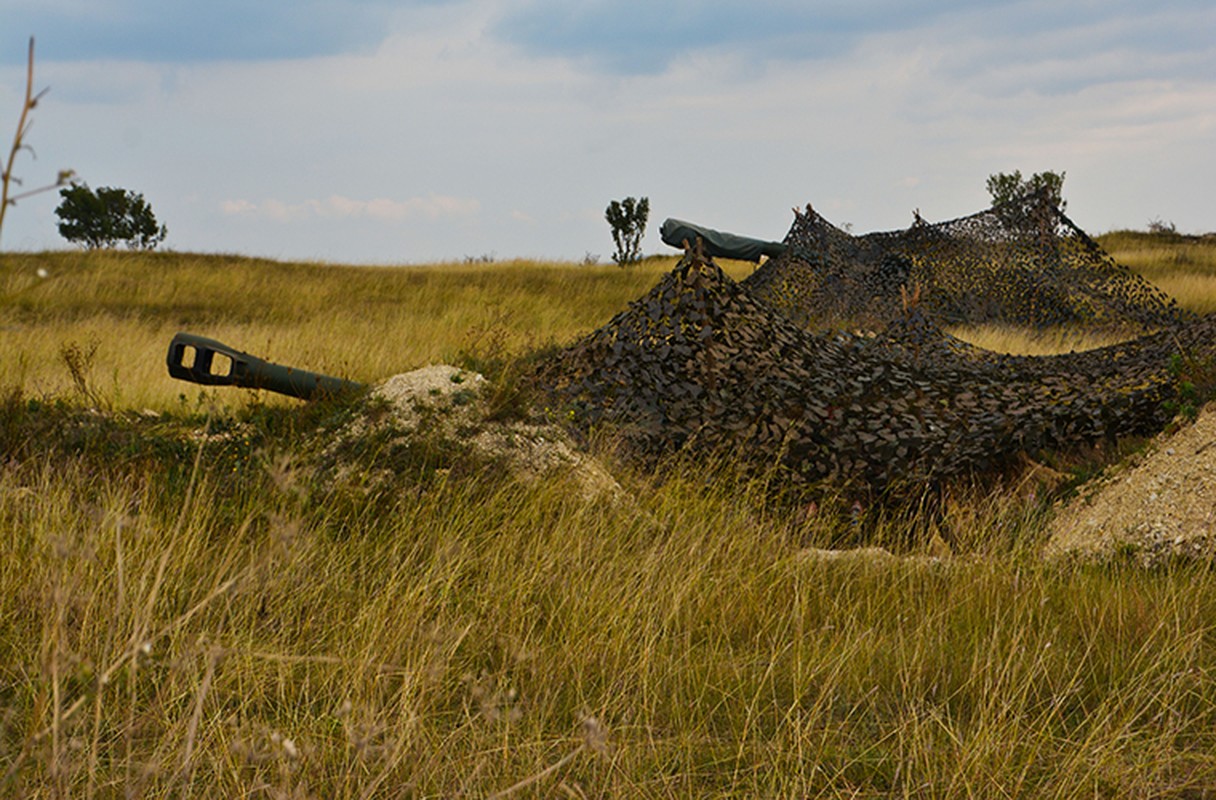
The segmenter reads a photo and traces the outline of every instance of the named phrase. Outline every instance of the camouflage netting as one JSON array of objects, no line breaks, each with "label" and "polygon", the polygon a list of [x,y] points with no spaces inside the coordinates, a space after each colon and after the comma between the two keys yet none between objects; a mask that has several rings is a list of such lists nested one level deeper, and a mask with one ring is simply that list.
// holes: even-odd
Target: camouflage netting
[{"label": "camouflage netting", "polygon": [[[1003,356],[974,348],[948,336],[915,304],[876,336],[811,331],[757,297],[751,281],[736,283],[707,258],[689,254],[651,291],[599,329],[543,364],[539,380],[559,400],[571,404],[581,424],[613,423],[636,453],[655,457],[684,448],[736,453],[754,466],[778,466],[797,479],[825,479],[883,489],[904,482],[928,482],[1000,466],[1020,452],[1158,431],[1169,419],[1162,405],[1176,394],[1169,360],[1181,350],[1211,351],[1216,316],[1114,346],[1080,353],[1045,357]],[[803,219],[795,230],[811,230],[814,220]]]},{"label": "camouflage netting", "polygon": [[853,236],[831,224],[808,205],[805,213],[795,210],[795,221],[785,240],[787,251],[769,261],[744,281],[752,296],[779,309],[799,325],[817,330],[842,327],[876,330],[902,314],[900,286],[920,287],[922,310],[940,325],[999,322],[1039,328],[1070,323],[1117,328],[1139,334],[1192,319],[1167,295],[1113,259],[1048,200],[1035,196],[956,220],[931,224],[918,217],[910,229]]}]

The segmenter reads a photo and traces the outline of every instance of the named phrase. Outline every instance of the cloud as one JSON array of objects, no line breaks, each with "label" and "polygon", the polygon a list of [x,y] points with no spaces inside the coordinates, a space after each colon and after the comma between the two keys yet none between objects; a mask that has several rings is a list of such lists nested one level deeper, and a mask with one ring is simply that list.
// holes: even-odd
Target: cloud
[{"label": "cloud", "polygon": [[[915,207],[934,220],[969,213],[987,202],[983,176],[999,171],[1067,170],[1066,195],[1079,223],[1099,230],[1161,216],[1190,231],[1211,229],[1216,56],[1207,32],[1216,29],[1212,0],[1108,0],[1102,4],[1031,0],[1000,3],[786,0],[615,0],[474,0],[330,3],[306,0],[225,7],[218,12],[146,0],[0,0],[3,18],[0,93],[15,108],[24,77],[25,27],[9,27],[20,13],[41,13],[37,84],[54,90],[39,109],[33,138],[40,161],[19,164],[22,178],[73,166],[94,185],[124,185],[145,192],[169,226],[175,248],[353,261],[445,259],[477,251],[566,258],[609,247],[603,205],[626,195],[649,195],[654,221],[672,215],[769,239],[785,233],[790,206],[812,201],[832,218],[864,230],[904,227]],[[6,220],[5,240],[26,250],[58,246],[53,195],[32,198]],[[110,38],[80,45],[104,61],[42,61],[67,33],[84,40],[91,25]],[[139,21],[143,43],[116,35],[135,9],[158,19]],[[279,23],[299,41],[258,41],[263,28]]]},{"label": "cloud", "polygon": [[256,204],[244,199],[229,199],[221,202],[220,207],[223,214],[231,216],[250,216],[258,214],[260,207]]},{"label": "cloud", "polygon": [[1010,97],[1029,92],[1047,95],[1069,95],[1094,85],[1189,76],[1206,81],[1216,66],[1216,51],[1211,48],[1207,31],[1216,28],[1216,8],[1184,0],[1120,8],[1118,3],[1100,16],[1080,13],[1076,10],[1045,9],[1042,17],[1028,14],[1025,7],[1017,13],[999,7],[990,14],[965,15],[945,22],[926,35],[941,54],[941,79],[982,87],[989,96]]},{"label": "cloud", "polygon": [[589,61],[609,71],[624,74],[658,73],[686,54],[707,50],[744,51],[750,60],[815,60],[845,54],[865,35],[923,25],[949,12],[974,5],[964,0],[936,0],[915,4],[891,0],[857,3],[850,0],[752,0],[746,4],[731,0],[598,0],[570,4],[568,0],[536,0],[520,11],[504,15],[492,29],[493,34],[530,52]]},{"label": "cloud", "polygon": [[246,199],[227,199],[220,202],[220,212],[227,216],[264,218],[278,222],[292,222],[311,218],[334,219],[367,219],[386,222],[397,222],[420,217],[433,220],[443,217],[464,217],[475,215],[480,209],[480,202],[475,199],[432,194],[427,196],[396,200],[385,198],[358,200],[335,194],[323,200],[311,199],[296,203],[289,203],[276,199],[266,199],[256,203]]},{"label": "cloud", "polygon": [[51,60],[125,60],[175,62],[200,62],[222,60],[263,60],[328,55],[372,48],[381,41],[396,9],[442,4],[445,0],[394,2],[387,0],[257,0],[211,0],[183,3],[160,0],[5,0],[5,35],[0,37],[0,63],[15,63],[25,56],[24,41],[30,35],[37,36],[39,57]]},{"label": "cloud", "polygon": [[[859,46],[878,36],[897,40],[905,48],[929,40],[961,47],[946,63],[956,69],[955,77],[994,74],[997,81],[1017,75],[1019,65],[1032,65],[1046,59],[1068,64],[1088,60],[1090,65],[1128,75],[1141,69],[1140,56],[1210,51],[1210,32],[1216,24],[1216,11],[1208,0],[1160,0],[1149,5],[1135,0],[1112,0],[1102,5],[1032,0],[980,5],[964,0],[930,0],[915,4],[892,0],[858,3],[851,0],[670,0],[534,0],[501,13],[488,29],[490,34],[535,56],[568,58],[596,71],[620,75],[661,74],[683,59],[699,54],[738,58],[741,65],[750,67],[777,62],[822,62],[856,55]],[[1051,77],[1063,92],[1094,81],[1092,73]],[[1149,65],[1164,74],[1170,67]]]}]

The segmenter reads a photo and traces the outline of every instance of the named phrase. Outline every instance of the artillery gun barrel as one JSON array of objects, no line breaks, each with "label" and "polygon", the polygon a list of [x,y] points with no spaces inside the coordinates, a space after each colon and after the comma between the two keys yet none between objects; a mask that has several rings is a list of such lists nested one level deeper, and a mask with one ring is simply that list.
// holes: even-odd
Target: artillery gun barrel
[{"label": "artillery gun barrel", "polygon": [[174,378],[204,385],[219,386],[234,386],[267,390],[306,400],[350,394],[366,390],[364,384],[269,362],[235,349],[215,340],[187,333],[178,333],[172,338],[166,359],[169,373]]}]

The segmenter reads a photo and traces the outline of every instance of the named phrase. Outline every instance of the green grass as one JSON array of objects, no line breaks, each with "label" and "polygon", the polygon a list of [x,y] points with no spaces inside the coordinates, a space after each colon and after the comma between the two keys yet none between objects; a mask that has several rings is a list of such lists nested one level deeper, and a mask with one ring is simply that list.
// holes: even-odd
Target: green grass
[{"label": "green grass", "polygon": [[[380,471],[390,453],[371,440],[335,470],[323,448],[359,407],[272,401],[238,390],[199,391],[168,379],[162,361],[171,332],[186,328],[279,361],[367,380],[458,356],[498,363],[596,327],[649,287],[670,261],[633,271],[531,263],[366,269],[253,262],[228,256],[0,255],[0,324],[5,336],[0,395],[0,796],[79,797],[1150,797],[1216,797],[1216,573],[1210,565],[1177,563],[1158,568],[1042,561],[1043,486],[958,487],[938,508],[874,510],[853,523],[845,500],[821,492],[814,503],[732,475],[730,466],[675,462],[643,473],[603,455],[627,499],[582,501],[570,479],[527,484],[456,445],[424,438],[393,457],[389,478]],[[808,548],[877,543],[912,559],[816,559]],[[61,350],[79,344],[87,392],[78,388]],[[937,535],[956,553],[945,561],[923,558]]]}]

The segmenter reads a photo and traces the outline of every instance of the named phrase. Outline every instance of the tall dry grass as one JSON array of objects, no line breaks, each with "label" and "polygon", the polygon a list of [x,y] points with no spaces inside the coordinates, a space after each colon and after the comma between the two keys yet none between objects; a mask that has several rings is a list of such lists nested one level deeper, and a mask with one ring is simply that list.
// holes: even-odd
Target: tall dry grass
[{"label": "tall dry grass", "polygon": [[1098,237],[1099,243],[1110,252],[1115,260],[1130,267],[1173,297],[1177,298],[1182,306],[1201,313],[1212,313],[1216,308],[1216,236],[1199,237],[1165,234],[1152,234],[1130,231],[1117,231]]},{"label": "tall dry grass", "polygon": [[[284,362],[369,380],[466,351],[490,360],[597,326],[648,287],[667,264],[636,272],[524,263],[472,267],[361,269],[259,263],[224,257],[56,255],[0,257],[4,350],[0,371],[0,796],[26,797],[1077,797],[1204,797],[1216,792],[1216,581],[1211,566],[1051,563],[1039,559],[1044,486],[958,489],[925,507],[852,510],[852,497],[778,494],[762,480],[733,477],[729,464],[677,463],[639,472],[600,454],[624,488],[624,500],[585,501],[562,477],[527,484],[447,443],[422,441],[385,467],[388,453],[371,441],[341,471],[325,465],[324,443],[358,408],[265,402],[240,392],[187,399],[162,371],[170,334],[185,327]],[[906,558],[870,552],[825,559],[818,548],[877,543]]]},{"label": "tall dry grass", "polygon": [[[656,486],[630,482],[634,505],[576,504],[562,482],[528,486],[484,476],[375,499],[376,515],[311,500],[307,474],[279,457],[263,457],[244,489],[224,484],[223,472],[188,466],[178,491],[162,490],[156,470],[107,476],[92,472],[87,456],[75,462],[11,467],[0,475],[3,615],[4,792],[14,796],[126,796],[411,797],[475,795],[608,797],[799,796],[1141,796],[1216,786],[1216,597],[1210,568],[1180,566],[1158,572],[1045,564],[1017,545],[953,560],[820,560],[805,550],[841,535],[827,519],[792,521],[762,504],[678,474]],[[1006,508],[971,524],[1028,525],[1030,519]],[[878,537],[904,535],[894,519]]]},{"label": "tall dry grass", "polygon": [[[565,343],[596,327],[650,288],[675,260],[652,258],[627,271],[613,267],[513,261],[499,263],[364,268],[260,261],[230,256],[102,253],[0,254],[0,330],[4,334],[7,357],[0,361],[0,385],[19,385],[52,396],[72,387],[71,375],[61,368],[61,350],[68,345],[95,351],[90,366],[93,378],[120,406],[164,410],[177,404],[184,386],[168,379],[163,362],[169,341],[178,330],[198,333],[274,361],[361,381],[373,381],[425,365],[453,360],[463,351],[522,353],[552,343]],[[729,265],[740,276],[749,267]]]},{"label": "tall dry grass", "polygon": [[[391,267],[335,267],[312,263],[283,263],[224,256],[112,253],[0,254],[0,332],[4,333],[6,357],[0,360],[0,386],[15,385],[51,397],[73,389],[76,381],[62,363],[65,346],[87,354],[89,378],[120,407],[166,410],[197,399],[198,389],[168,380],[163,363],[168,342],[179,329],[202,334],[271,360],[360,381],[373,381],[428,364],[454,360],[471,352],[516,356],[548,345],[565,343],[600,325],[651,287],[675,259],[653,258],[632,269],[523,261]],[[1177,244],[1125,234],[1102,237],[1116,259],[1136,268],[1191,309],[1205,313],[1216,309],[1216,246],[1186,240]],[[1083,332],[1032,333],[996,326],[953,331],[974,344],[1004,352],[1047,354],[1110,344],[1112,339]],[[727,272],[740,279],[752,265],[726,262]],[[243,401],[241,394],[217,393],[211,400],[224,404]]]}]

